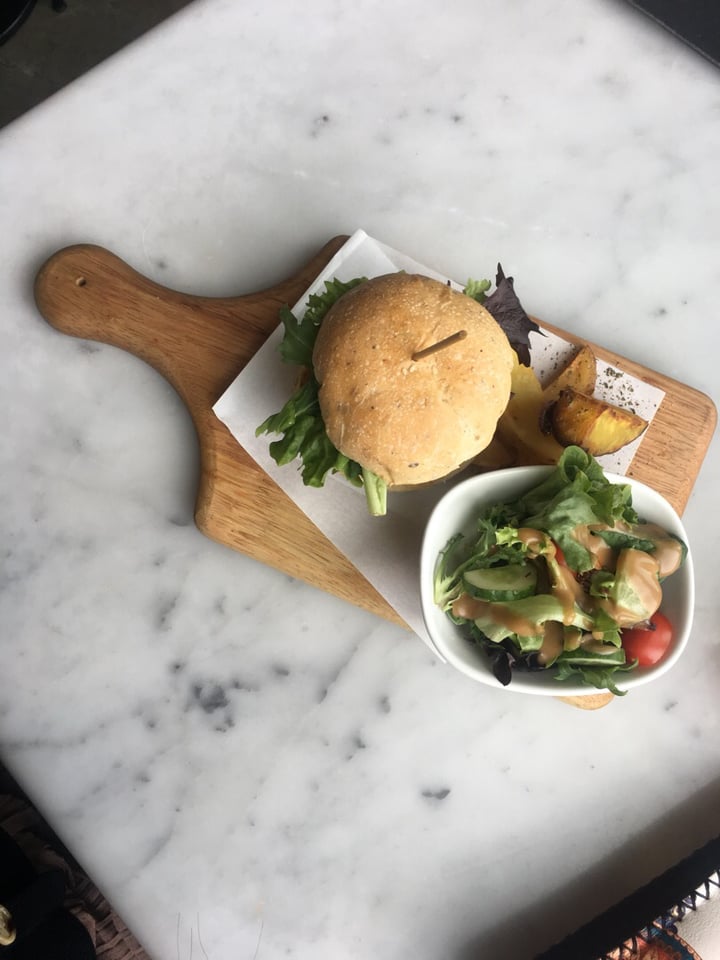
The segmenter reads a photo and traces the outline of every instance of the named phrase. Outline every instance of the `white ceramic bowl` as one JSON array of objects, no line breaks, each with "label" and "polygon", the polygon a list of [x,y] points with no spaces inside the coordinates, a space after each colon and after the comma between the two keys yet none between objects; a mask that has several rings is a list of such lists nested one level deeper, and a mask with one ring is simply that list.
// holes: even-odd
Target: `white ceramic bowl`
[{"label": "white ceramic bowl", "polygon": [[[551,471],[553,467],[532,466],[506,469],[472,477],[456,485],[437,503],[429,519],[423,538],[420,569],[422,613],[430,638],[447,662],[474,680],[509,692],[553,696],[585,696],[599,693],[595,687],[554,680],[554,671],[517,671],[508,686],[504,687],[494,676],[484,652],[469,640],[461,627],[455,625],[433,602],[433,576],[439,553],[453,534],[460,532],[472,534],[477,513],[482,507],[517,498],[536,484]],[[655,679],[668,671],[679,658],[689,639],[694,609],[694,578],[690,549],[683,567],[664,582],[662,610],[674,627],[674,637],[669,651],[657,665],[617,674],[617,685],[620,690],[627,691]],[[616,483],[625,483],[631,485],[633,505],[641,519],[658,524],[688,543],[687,535],[678,514],[660,494],[635,479],[605,473],[609,481]]]}]

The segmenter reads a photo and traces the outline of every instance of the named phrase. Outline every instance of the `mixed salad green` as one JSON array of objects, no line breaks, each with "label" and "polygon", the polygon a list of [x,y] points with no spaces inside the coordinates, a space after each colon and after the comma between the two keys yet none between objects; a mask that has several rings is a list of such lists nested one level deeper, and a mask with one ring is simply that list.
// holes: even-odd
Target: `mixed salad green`
[{"label": "mixed salad green", "polygon": [[478,515],[474,537],[453,536],[440,554],[434,576],[434,601],[488,654],[496,679],[507,686],[515,670],[553,669],[556,678],[621,693],[617,686],[618,674],[658,661],[671,642],[671,627],[659,610],[662,598],[662,582],[682,565],[688,552],[685,543],[657,525],[641,522],[633,506],[630,485],[610,483],[597,461],[577,447],[567,447],[557,465],[546,478],[515,501],[491,505]]}]

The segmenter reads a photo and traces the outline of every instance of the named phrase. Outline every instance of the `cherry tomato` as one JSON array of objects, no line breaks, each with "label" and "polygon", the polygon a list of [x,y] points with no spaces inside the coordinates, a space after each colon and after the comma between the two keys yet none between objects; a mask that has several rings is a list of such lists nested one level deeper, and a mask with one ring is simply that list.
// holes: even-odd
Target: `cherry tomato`
[{"label": "cherry tomato", "polygon": [[660,613],[655,613],[651,619],[649,628],[639,627],[628,629],[622,631],[622,645],[629,663],[637,659],[639,666],[650,666],[655,664],[665,655],[672,640],[672,628],[666,617]]}]

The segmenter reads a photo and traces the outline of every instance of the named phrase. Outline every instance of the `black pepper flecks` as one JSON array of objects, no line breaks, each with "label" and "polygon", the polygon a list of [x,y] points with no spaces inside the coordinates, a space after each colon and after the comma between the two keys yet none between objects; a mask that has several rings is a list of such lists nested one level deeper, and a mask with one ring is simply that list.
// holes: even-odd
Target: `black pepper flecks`
[{"label": "black pepper flecks", "polygon": [[600,387],[612,396],[612,402],[616,405],[625,408],[635,415],[636,411],[634,404],[635,387],[633,383],[628,381],[623,381],[624,374],[620,371],[612,367],[608,366],[600,373],[601,378]]}]

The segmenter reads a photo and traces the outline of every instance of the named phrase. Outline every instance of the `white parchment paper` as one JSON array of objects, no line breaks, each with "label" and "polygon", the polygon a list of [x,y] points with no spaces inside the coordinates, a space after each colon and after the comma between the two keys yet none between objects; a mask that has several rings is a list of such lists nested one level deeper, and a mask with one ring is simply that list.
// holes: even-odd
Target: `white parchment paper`
[{"label": "white parchment paper", "polygon": [[[248,453],[314,523],[365,576],[419,637],[433,649],[421,616],[418,570],[422,535],[428,515],[452,481],[417,491],[389,494],[387,517],[373,518],[367,512],[364,494],[341,478],[329,477],[323,490],[305,487],[294,463],[279,468],[268,454],[270,436],[255,437],[255,428],[284,405],[292,391],[298,370],[281,362],[277,351],[283,333],[281,324],[214,405],[214,412]],[[360,229],[342,247],[291,310],[301,318],[309,295],[323,289],[325,280],[336,278],[346,281],[362,275],[369,278],[400,270],[432,277],[462,289],[463,285],[368,236]],[[599,367],[597,396],[633,409],[645,419],[652,420],[665,392],[603,363]],[[531,362],[541,381],[576,348],[568,342],[548,333],[544,336],[531,334]],[[641,439],[612,455],[599,460],[608,471],[625,475]]]}]

